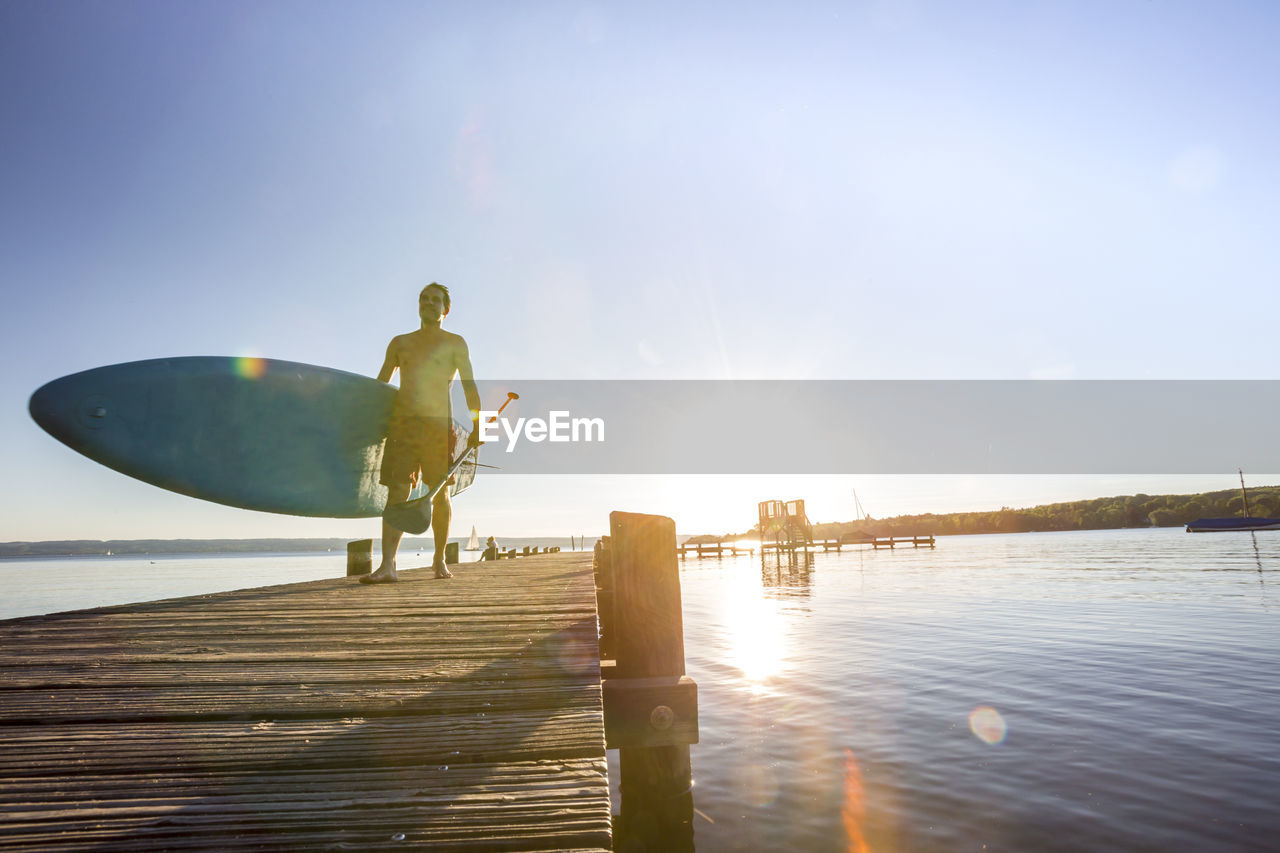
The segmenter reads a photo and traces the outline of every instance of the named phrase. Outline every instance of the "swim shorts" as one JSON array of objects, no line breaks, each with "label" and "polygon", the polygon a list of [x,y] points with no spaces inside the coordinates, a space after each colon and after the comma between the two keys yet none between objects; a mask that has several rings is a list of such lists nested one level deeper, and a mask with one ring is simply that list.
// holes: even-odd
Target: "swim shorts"
[{"label": "swim shorts", "polygon": [[452,460],[452,452],[456,437],[452,420],[447,417],[425,417],[393,413],[385,443],[379,481],[387,486],[407,484],[412,488],[424,480],[433,486],[447,471]]}]

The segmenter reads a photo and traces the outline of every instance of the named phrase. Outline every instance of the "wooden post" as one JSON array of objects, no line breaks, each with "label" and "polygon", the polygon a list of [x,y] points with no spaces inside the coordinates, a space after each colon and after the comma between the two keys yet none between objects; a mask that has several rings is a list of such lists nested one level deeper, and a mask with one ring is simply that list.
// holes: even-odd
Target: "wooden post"
[{"label": "wooden post", "polygon": [[445,564],[457,564],[459,561],[459,543],[455,542],[447,542],[445,549]]},{"label": "wooden post", "polygon": [[367,574],[372,571],[372,538],[347,542],[347,577]]},{"label": "wooden post", "polygon": [[614,608],[614,590],[611,563],[611,550],[610,537],[604,535],[595,544],[593,560],[593,567],[596,589],[599,630],[599,648],[601,660],[613,661],[615,657],[614,646],[615,627]]},{"label": "wooden post", "polygon": [[611,512],[611,571],[613,582],[616,662],[612,676],[604,682],[606,714],[606,741],[618,744],[622,805],[615,836],[616,850],[693,851],[692,777],[689,744],[697,742],[696,685],[685,675],[682,615],[674,520],[660,516]]}]

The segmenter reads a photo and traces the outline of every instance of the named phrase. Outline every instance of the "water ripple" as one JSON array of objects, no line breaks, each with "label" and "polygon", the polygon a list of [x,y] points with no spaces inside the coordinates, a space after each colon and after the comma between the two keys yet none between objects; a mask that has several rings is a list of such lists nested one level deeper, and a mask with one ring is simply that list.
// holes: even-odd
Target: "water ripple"
[{"label": "water ripple", "polygon": [[697,822],[698,849],[845,850],[858,839],[874,850],[1265,849],[1280,832],[1275,790],[1280,775],[1280,728],[1272,721],[1280,696],[1274,677],[1280,657],[1280,633],[1266,576],[1280,565],[1280,535],[1252,542],[1228,536],[1191,537],[1171,530],[942,538],[937,549],[819,554],[801,568],[745,557],[708,564],[690,561],[682,572],[688,669],[699,683],[702,742],[693,749],[697,808],[716,822]]}]

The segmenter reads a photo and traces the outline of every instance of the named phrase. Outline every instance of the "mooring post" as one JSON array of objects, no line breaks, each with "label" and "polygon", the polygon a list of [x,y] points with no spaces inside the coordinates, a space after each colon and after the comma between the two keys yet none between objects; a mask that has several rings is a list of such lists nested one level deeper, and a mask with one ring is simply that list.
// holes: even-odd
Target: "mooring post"
[{"label": "mooring post", "polygon": [[621,813],[615,836],[615,849],[642,851],[693,851],[692,777],[689,745],[698,741],[696,684],[685,673],[679,570],[674,520],[661,516],[611,512],[609,566],[613,589],[613,648],[616,662],[603,683],[607,747],[618,747],[621,782]]},{"label": "mooring post", "polygon": [[372,538],[347,542],[347,577],[367,574],[372,571]]},{"label": "mooring post", "polygon": [[615,630],[614,607],[614,592],[611,563],[611,541],[609,536],[601,536],[594,546],[593,569],[596,589],[600,660],[613,662],[615,658],[614,643]]}]

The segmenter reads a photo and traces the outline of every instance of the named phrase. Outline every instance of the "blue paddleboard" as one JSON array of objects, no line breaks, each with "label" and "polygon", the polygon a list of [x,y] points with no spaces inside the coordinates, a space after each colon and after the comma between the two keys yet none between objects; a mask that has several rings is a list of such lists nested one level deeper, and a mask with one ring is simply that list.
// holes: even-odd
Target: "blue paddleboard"
[{"label": "blue paddleboard", "polygon": [[[181,357],[128,363],[92,369],[55,380],[38,389],[29,400],[30,415],[48,433],[87,457],[130,476],[179,493],[235,507],[305,516],[332,517],[370,517],[382,514],[388,490],[378,482],[384,440],[397,389],[376,379],[312,365],[277,360],[223,357]],[[426,491],[423,483],[410,498]]]}]

